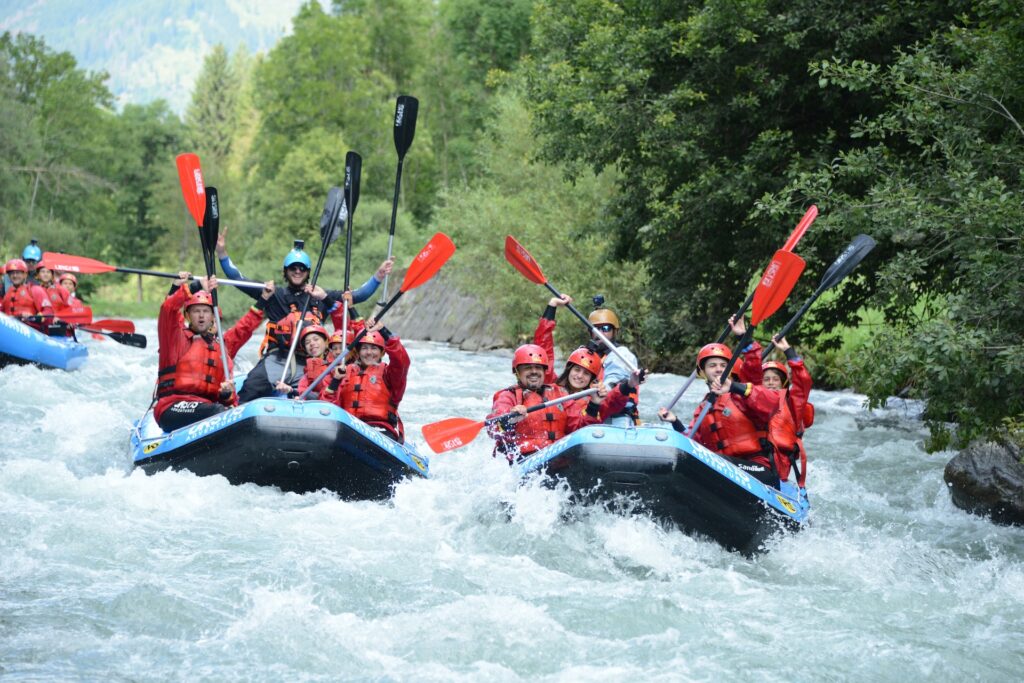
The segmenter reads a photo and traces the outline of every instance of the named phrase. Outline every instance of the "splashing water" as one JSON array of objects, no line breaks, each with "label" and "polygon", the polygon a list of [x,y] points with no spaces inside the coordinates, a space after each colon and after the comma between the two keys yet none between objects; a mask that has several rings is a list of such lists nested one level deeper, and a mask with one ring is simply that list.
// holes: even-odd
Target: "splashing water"
[{"label": "splashing water", "polygon": [[[148,405],[156,373],[156,352],[90,341],[90,360],[77,374],[11,367],[0,372],[0,425],[6,441],[0,460],[0,678],[7,680],[131,679],[513,681],[730,680],[1019,680],[1024,664],[1024,532],[965,514],[952,507],[940,474],[949,454],[925,455],[918,406],[900,402],[866,413],[860,395],[816,391],[817,422],[807,435],[813,524],[803,532],[777,539],[768,553],[748,559],[644,516],[622,516],[597,507],[569,511],[568,490],[532,481],[521,487],[483,435],[470,447],[431,458],[432,479],[402,482],[390,503],[343,502],[325,491],[301,496],[177,471],[148,477],[132,470],[127,448],[130,425]],[[436,344],[409,343],[413,364],[401,413],[414,440],[423,424],[450,416],[483,417],[494,391],[511,383],[508,353],[469,354]],[[643,417],[652,420],[658,401],[671,395],[682,378],[655,374],[642,389]],[[700,399],[695,386],[679,406],[682,415]],[[139,324],[155,343],[155,322]],[[239,358],[255,358],[254,343]]]}]

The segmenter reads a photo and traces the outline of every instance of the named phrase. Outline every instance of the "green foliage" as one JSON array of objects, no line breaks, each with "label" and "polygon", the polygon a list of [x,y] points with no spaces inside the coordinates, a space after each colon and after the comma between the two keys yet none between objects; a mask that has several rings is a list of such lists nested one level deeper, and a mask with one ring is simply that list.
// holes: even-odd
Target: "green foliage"
[{"label": "green foliage", "polygon": [[[589,296],[601,292],[623,321],[629,344],[642,347],[643,339],[636,336],[640,323],[649,312],[644,294],[648,279],[642,265],[616,263],[608,258],[606,233],[591,227],[602,223],[601,202],[613,186],[614,174],[583,174],[573,184],[564,179],[564,169],[532,160],[534,145],[530,116],[520,91],[512,87],[496,96],[495,116],[484,132],[489,142],[479,148],[479,166],[483,174],[471,188],[446,194],[435,218],[438,226],[447,230],[459,248],[448,267],[465,289],[479,296],[510,323],[504,332],[511,342],[530,338],[550,294],[515,271],[503,258],[505,236],[511,234],[522,243],[539,262],[549,280],[560,290],[575,297],[581,310],[590,311]],[[571,349],[586,340],[583,327],[564,312],[556,332],[559,347]]]},{"label": "green foliage", "polygon": [[239,114],[239,100],[241,84],[240,76],[235,71],[227,50],[219,43],[205,58],[202,70],[194,86],[191,102],[185,114],[185,122],[189,131],[189,141],[193,150],[199,154],[204,161],[215,161],[221,164],[230,154]]}]

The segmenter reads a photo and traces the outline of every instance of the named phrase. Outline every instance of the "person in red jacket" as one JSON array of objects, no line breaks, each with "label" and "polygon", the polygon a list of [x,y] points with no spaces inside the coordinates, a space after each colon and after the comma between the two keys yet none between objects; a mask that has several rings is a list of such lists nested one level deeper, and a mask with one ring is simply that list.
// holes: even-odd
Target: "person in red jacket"
[{"label": "person in red jacket", "polygon": [[59,310],[67,307],[70,294],[64,287],[56,282],[54,272],[44,264],[46,262],[41,262],[37,265],[35,277],[38,283],[46,292],[55,310]]},{"label": "person in red jacket", "polygon": [[[695,410],[693,420],[686,430],[671,412],[661,409],[659,413],[662,419],[671,422],[676,430],[685,433],[706,447],[724,456],[735,465],[766,484],[778,488],[779,478],[775,465],[774,448],[768,437],[768,424],[778,404],[778,397],[764,386],[736,381],[731,377],[721,378],[733,354],[728,347],[718,342],[701,347],[697,359],[697,369],[708,382],[711,392]],[[713,399],[714,403],[696,433],[692,434],[694,423],[708,401]]]},{"label": "person in red jacket", "polygon": [[[355,361],[345,366],[340,365],[333,370],[330,382],[321,392],[320,398],[338,405],[354,416],[374,427],[390,438],[404,444],[404,426],[398,414],[398,407],[404,395],[410,362],[409,357],[399,338],[371,318],[367,322],[367,333],[357,345]],[[386,353],[389,362],[381,362]]]},{"label": "person in red jacket", "polygon": [[5,291],[2,301],[2,311],[11,317],[20,318],[24,322],[35,329],[45,332],[53,320],[53,309],[49,298],[44,290],[37,285],[28,282],[28,267],[22,259],[12,259],[6,263],[5,268],[6,274],[12,285]]},{"label": "person in red jacket", "polygon": [[763,375],[763,386],[777,393],[778,399],[777,407],[769,422],[769,438],[776,450],[776,461],[781,480],[787,481],[791,468],[795,470],[798,486],[804,488],[807,471],[807,457],[802,438],[805,429],[813,424],[814,413],[813,406],[808,399],[813,384],[812,379],[801,358],[784,338],[774,337],[773,341],[778,349],[784,352],[787,360],[786,364],[776,361],[766,361],[761,367]]},{"label": "person in red jacket", "polygon": [[[279,382],[277,388],[283,395],[294,396],[301,395],[321,373],[329,362],[328,333],[326,329],[320,325],[315,324],[302,328],[299,343],[305,354],[305,372],[299,383],[298,388],[293,391],[289,385]],[[317,396],[325,385],[322,383],[313,389],[313,395]]]},{"label": "person in red jacket", "polygon": [[633,373],[625,383],[621,383],[608,390],[602,380],[604,372],[603,358],[586,346],[579,347],[571,353],[561,374],[556,376],[554,369],[555,357],[553,334],[556,325],[555,316],[557,308],[573,302],[572,298],[563,294],[561,298],[552,297],[538,322],[534,335],[534,343],[545,350],[549,361],[544,380],[546,384],[557,384],[570,393],[575,393],[596,385],[600,390],[595,401],[590,398],[576,399],[565,404],[570,419],[583,415],[580,426],[609,422],[610,418],[625,411],[631,397],[640,384],[639,373]]},{"label": "person in red jacket", "polygon": [[[216,333],[212,297],[208,291],[216,286],[216,278],[210,278],[198,291],[192,292],[187,283],[191,273],[179,272],[179,278],[173,281],[172,290],[161,306],[158,321],[159,350],[158,355],[158,379],[153,417],[166,433],[220,413],[238,402],[232,382],[228,380],[229,368],[224,368],[220,346]],[[255,305],[223,336],[229,364],[236,353],[250,338],[263,318],[262,306],[274,294],[274,284],[269,280]]]},{"label": "person in red jacket", "polygon": [[526,344],[517,348],[513,355],[512,368],[517,380],[516,384],[498,391],[493,395],[492,406],[488,419],[499,417],[503,418],[488,425],[488,432],[496,441],[495,452],[503,452],[511,463],[543,448],[581,427],[599,421],[600,404],[605,396],[599,393],[586,400],[591,404],[581,411],[571,415],[565,403],[557,404],[542,411],[526,412],[533,406],[568,395],[566,389],[545,379],[551,369],[546,351],[537,344]]}]

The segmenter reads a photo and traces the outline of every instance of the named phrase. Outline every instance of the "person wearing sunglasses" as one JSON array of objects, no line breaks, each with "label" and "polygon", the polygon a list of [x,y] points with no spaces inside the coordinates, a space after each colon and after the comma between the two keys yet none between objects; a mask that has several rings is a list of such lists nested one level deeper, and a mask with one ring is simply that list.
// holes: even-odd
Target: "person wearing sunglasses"
[{"label": "person wearing sunglasses", "polygon": [[[638,410],[639,396],[639,383],[643,381],[642,373],[638,376],[634,375],[618,356],[612,353],[593,331],[587,347],[602,358],[604,375],[603,380],[610,390],[618,386],[622,393],[627,394],[627,399],[622,409],[606,418],[603,422],[616,426],[632,426],[640,423]],[[603,297],[595,296],[594,301],[597,308],[588,315],[589,322],[617,347],[618,352],[632,363],[634,367],[640,367],[637,357],[626,347],[615,340],[621,325],[619,319],[613,310],[603,307]]]}]

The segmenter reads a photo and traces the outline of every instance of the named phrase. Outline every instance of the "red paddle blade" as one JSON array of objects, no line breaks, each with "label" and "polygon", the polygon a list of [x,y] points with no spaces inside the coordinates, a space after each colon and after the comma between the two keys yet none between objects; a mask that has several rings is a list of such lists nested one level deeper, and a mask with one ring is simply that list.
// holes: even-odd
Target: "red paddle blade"
[{"label": "red paddle blade", "polygon": [[81,310],[75,310],[68,308],[64,308],[59,310],[55,309],[54,313],[55,317],[66,322],[77,324],[88,324],[92,322],[92,312],[90,308],[85,307]]},{"label": "red paddle blade", "polygon": [[176,156],[176,161],[181,187],[186,205],[197,226],[203,226],[206,208],[206,201],[205,186],[200,165],[199,157],[193,153],[187,153]]},{"label": "red paddle blade", "polygon": [[473,421],[467,418],[456,418],[450,418],[423,426],[422,433],[429,447],[436,453],[441,453],[461,447],[468,444],[474,440],[484,426],[484,421]]},{"label": "red paddle blade", "polygon": [[133,322],[129,320],[124,320],[104,319],[91,322],[91,326],[95,328],[102,329],[107,331],[131,334],[135,334],[135,326]]},{"label": "red paddle blade", "polygon": [[802,273],[806,263],[802,258],[791,252],[780,249],[775,254],[772,260],[766,269],[755,291],[753,302],[751,324],[755,326],[775,312],[786,299]]},{"label": "red paddle blade", "polygon": [[516,240],[511,236],[507,236],[505,244],[505,256],[509,263],[529,280],[537,284],[544,285],[547,281],[539,265],[529,252]]},{"label": "red paddle blade", "polygon": [[95,274],[115,271],[117,267],[89,258],[60,253],[44,252],[42,262],[50,270],[61,272],[68,272],[88,274]]},{"label": "red paddle blade", "polygon": [[94,339],[100,341],[106,341],[107,337],[101,334],[96,333],[92,333],[91,336]]},{"label": "red paddle blade", "polygon": [[456,248],[451,239],[443,233],[438,232],[434,235],[410,264],[399,291],[405,292],[421,285],[434,276],[454,253]]},{"label": "red paddle blade", "polygon": [[783,251],[792,251],[814,221],[818,215],[818,209],[816,205],[811,205],[807,210],[795,229],[782,248]]}]

